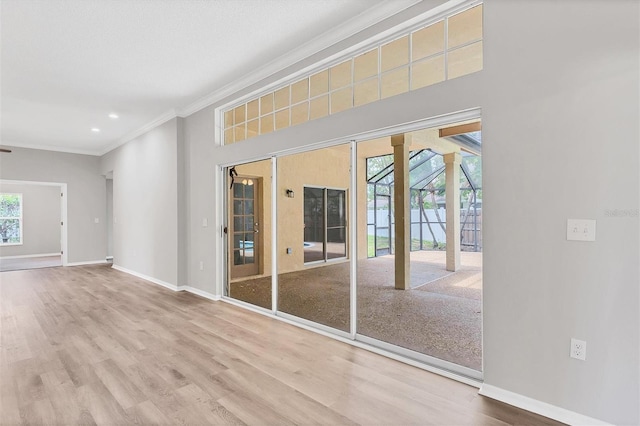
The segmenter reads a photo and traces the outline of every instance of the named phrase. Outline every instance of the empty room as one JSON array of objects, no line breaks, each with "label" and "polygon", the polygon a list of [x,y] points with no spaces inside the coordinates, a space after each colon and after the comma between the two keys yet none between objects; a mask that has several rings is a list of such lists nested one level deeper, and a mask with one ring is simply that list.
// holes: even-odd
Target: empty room
[{"label": "empty room", "polygon": [[640,425],[640,3],[628,0],[557,1],[501,0],[129,0],[0,0],[0,425],[36,424],[459,425]]}]

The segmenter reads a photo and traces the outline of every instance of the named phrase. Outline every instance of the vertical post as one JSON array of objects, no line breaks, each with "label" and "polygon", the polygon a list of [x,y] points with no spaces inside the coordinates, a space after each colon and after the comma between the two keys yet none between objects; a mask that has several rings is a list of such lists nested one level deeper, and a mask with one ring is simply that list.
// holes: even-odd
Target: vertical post
[{"label": "vertical post", "polygon": [[460,267],[461,230],[460,225],[460,172],[461,156],[458,152],[450,153],[444,155],[445,169],[446,218],[446,270],[451,271],[457,271]]},{"label": "vertical post", "polygon": [[410,288],[410,208],[409,197],[410,193],[409,184],[409,141],[405,139],[404,134],[400,134],[391,136],[391,145],[393,146],[394,158],[394,218],[395,222],[394,226],[395,232],[395,289],[405,290]]}]

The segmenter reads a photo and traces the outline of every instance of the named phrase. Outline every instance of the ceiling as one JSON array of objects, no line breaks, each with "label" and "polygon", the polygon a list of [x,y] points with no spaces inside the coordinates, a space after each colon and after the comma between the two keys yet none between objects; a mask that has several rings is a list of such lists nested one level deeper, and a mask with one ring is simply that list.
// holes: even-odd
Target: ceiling
[{"label": "ceiling", "polygon": [[[0,0],[1,72],[0,136],[2,145],[8,145],[100,155],[139,134],[164,118],[192,110],[197,102],[240,80],[255,82],[258,74],[272,73],[338,41],[413,4],[416,0],[70,0]],[[109,113],[118,115],[117,119],[109,118]]]}]

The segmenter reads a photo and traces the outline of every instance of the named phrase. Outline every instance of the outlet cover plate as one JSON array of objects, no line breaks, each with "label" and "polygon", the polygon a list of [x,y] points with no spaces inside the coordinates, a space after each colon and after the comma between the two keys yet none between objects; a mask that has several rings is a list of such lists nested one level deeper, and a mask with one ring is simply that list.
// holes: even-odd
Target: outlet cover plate
[{"label": "outlet cover plate", "polygon": [[571,358],[582,360],[586,360],[586,343],[587,342],[573,338],[571,340],[571,347],[570,354]]},{"label": "outlet cover plate", "polygon": [[596,237],[596,220],[584,219],[567,219],[567,240],[572,241],[595,241]]}]

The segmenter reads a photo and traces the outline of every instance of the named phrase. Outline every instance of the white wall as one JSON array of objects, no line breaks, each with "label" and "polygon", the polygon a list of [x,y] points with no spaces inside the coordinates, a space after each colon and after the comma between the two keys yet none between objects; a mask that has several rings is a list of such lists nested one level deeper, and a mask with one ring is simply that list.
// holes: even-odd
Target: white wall
[{"label": "white wall", "polygon": [[[638,28],[638,3],[620,0],[615,2],[566,0],[562,2],[517,0],[485,3],[484,71],[225,147],[214,147],[213,108],[363,38],[360,34],[301,63],[185,119],[185,137],[188,142],[190,218],[188,275],[191,285],[211,292],[216,279],[215,260],[222,257],[213,243],[222,236],[218,229],[202,229],[199,224],[202,217],[214,217],[215,164],[234,163],[268,156],[279,151],[367,131],[475,107],[482,107],[484,152],[484,360],[485,383],[580,414],[618,424],[637,424],[640,376],[639,333],[638,217],[607,217],[608,209],[638,210]],[[593,243],[566,242],[566,218],[590,218],[598,220],[598,240]],[[582,362],[568,358],[571,336],[588,341],[587,361]],[[404,19],[427,9],[437,2],[423,2],[401,14]],[[387,21],[366,32],[371,34],[390,26]],[[206,261],[204,272],[197,269],[199,259]]]},{"label": "white wall", "polygon": [[178,119],[173,119],[101,157],[101,173],[106,174],[113,171],[113,247],[114,265],[148,276],[175,286],[183,284],[179,282],[179,266],[186,253],[179,251],[178,240]]},{"label": "white wall", "polygon": [[[11,147],[12,153],[0,155],[0,179],[42,182],[67,183],[67,224],[68,244],[67,251],[69,263],[103,261],[106,255],[105,198],[105,178],[99,174],[99,158],[94,156],[64,153],[23,148]],[[97,217],[100,223],[94,222]]]},{"label": "white wall", "polygon": [[22,229],[23,233],[21,245],[0,246],[0,257],[61,253],[61,190],[59,186],[15,184],[0,183],[0,192],[7,193],[22,193],[22,206],[23,214]]}]

